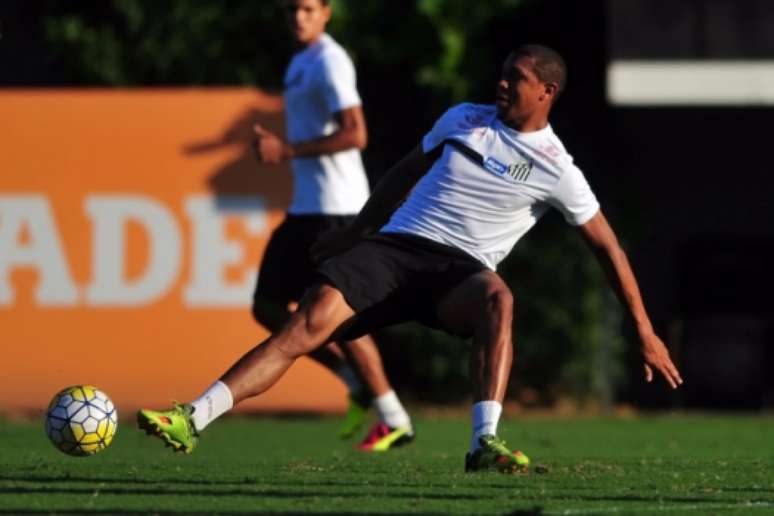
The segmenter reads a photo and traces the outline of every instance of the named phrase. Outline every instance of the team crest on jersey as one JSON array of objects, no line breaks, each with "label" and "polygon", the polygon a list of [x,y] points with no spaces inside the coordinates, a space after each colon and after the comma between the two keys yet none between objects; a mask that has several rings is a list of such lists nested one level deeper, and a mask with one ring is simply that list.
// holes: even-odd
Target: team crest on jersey
[{"label": "team crest on jersey", "polygon": [[531,160],[518,162],[507,165],[490,156],[484,160],[484,167],[492,172],[518,182],[526,182],[530,175],[534,164]]}]

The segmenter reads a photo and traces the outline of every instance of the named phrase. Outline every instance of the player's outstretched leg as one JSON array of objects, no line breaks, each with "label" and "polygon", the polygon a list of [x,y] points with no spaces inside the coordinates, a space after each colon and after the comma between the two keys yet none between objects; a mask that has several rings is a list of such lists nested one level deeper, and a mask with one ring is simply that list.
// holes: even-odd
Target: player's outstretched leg
[{"label": "player's outstretched leg", "polygon": [[198,398],[189,404],[175,404],[171,410],[159,411],[144,408],[137,413],[138,426],[148,434],[161,438],[171,449],[191,454],[198,441],[199,431],[203,430],[211,421],[231,409],[234,403],[231,391],[225,383],[218,381],[212,385]]},{"label": "player's outstretched leg", "polygon": [[[355,352],[344,350],[337,343],[333,342],[313,351],[308,356],[329,370],[345,384],[348,390],[348,407],[345,418],[338,434],[341,439],[349,439],[362,428],[374,395],[371,371],[378,368],[384,377],[378,350],[373,342],[373,350],[367,349],[367,344],[353,346]],[[264,294],[257,288],[253,298],[252,313],[255,320],[270,331],[275,332],[288,320],[292,312],[288,307],[290,302],[278,300]],[[374,353],[378,363],[374,366]],[[377,372],[376,382],[380,381]]]},{"label": "player's outstretched leg", "polygon": [[138,412],[137,419],[140,429],[145,430],[148,435],[154,435],[162,439],[166,445],[173,448],[173,450],[190,454],[196,446],[198,439],[198,434],[192,420],[193,407],[189,404],[182,405],[175,403],[173,409],[165,411],[156,411],[148,409],[143,409]]},{"label": "player's outstretched leg", "polygon": [[209,424],[242,400],[261,394],[277,382],[298,357],[307,354],[327,342],[334,331],[354,314],[337,289],[325,284],[320,284],[310,289],[301,301],[299,308],[279,331],[241,357],[231,368],[200,397],[190,404],[182,405],[175,404],[174,409],[166,411],[140,410],[138,414],[138,424],[150,434],[159,437],[176,450],[191,452],[196,445],[198,434]]}]

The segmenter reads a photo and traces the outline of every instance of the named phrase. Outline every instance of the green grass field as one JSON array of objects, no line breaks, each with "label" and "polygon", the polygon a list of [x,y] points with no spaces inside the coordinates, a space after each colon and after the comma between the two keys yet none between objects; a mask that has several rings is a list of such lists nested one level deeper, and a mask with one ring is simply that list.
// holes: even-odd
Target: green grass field
[{"label": "green grass field", "polygon": [[501,421],[500,434],[548,469],[547,473],[509,476],[494,473],[466,475],[462,470],[469,429],[466,419],[418,419],[418,439],[409,447],[379,455],[362,454],[334,437],[339,419],[234,418],[221,420],[205,432],[199,449],[191,456],[174,455],[159,442],[138,431],[128,416],[120,423],[117,438],[108,450],[91,458],[70,458],[55,450],[46,439],[41,424],[0,421],[0,514],[65,513],[269,514],[306,513],[446,514],[453,513],[511,514],[774,514],[774,419],[759,417],[685,417],[627,419],[511,420]]}]

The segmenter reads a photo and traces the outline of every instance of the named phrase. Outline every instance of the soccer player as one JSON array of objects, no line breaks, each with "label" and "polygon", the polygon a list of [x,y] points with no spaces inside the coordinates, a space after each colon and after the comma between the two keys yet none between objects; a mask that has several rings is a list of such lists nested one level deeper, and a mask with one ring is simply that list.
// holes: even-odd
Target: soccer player
[{"label": "soccer player", "polygon": [[[266,391],[280,378],[295,359],[336,338],[350,338],[380,326],[413,319],[457,335],[473,337],[470,367],[473,385],[472,438],[465,460],[465,471],[497,470],[511,473],[528,467],[529,460],[522,452],[512,452],[496,432],[513,358],[512,321],[514,300],[508,287],[495,271],[498,263],[550,207],[558,209],[569,224],[576,227],[607,273],[610,284],[636,325],[646,381],[652,381],[654,368],[675,389],[683,382],[662,341],[653,331],[630,265],[588,184],[548,122],[549,112],[566,84],[566,67],[560,55],[541,45],[525,45],[514,50],[504,62],[493,105],[460,104],[447,111],[416,147],[386,174],[352,224],[314,246],[318,256],[331,256],[319,266],[320,280],[306,292],[296,312],[282,328],[235,363],[214,386],[228,395],[207,417],[214,418],[233,404]],[[165,412],[144,411],[139,414],[145,427],[162,435],[175,446],[188,448],[195,434],[185,410],[178,408]]]},{"label": "soccer player", "polygon": [[[286,71],[284,98],[289,144],[264,128],[256,126],[255,148],[260,161],[271,165],[290,160],[294,182],[293,196],[286,218],[273,234],[264,255],[253,301],[253,314],[256,320],[271,331],[277,331],[289,316],[288,305],[299,301],[304,291],[315,280],[315,266],[310,254],[311,246],[323,232],[347,225],[361,209],[369,194],[368,181],[359,152],[366,146],[367,129],[356,85],[355,69],[348,55],[324,30],[332,11],[327,0],[289,0],[282,3],[297,49]],[[379,419],[360,445],[365,451],[384,450],[410,442],[414,435],[410,418],[387,380],[377,346],[369,335],[339,345],[333,343],[312,352],[310,356],[328,368],[346,384],[350,392],[347,415],[340,436],[349,438],[362,425],[369,403],[376,409]]]}]

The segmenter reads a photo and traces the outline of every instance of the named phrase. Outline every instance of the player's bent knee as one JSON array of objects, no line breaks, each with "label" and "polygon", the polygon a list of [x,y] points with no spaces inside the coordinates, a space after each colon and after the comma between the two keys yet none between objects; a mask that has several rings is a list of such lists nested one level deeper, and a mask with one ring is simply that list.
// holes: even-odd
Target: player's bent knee
[{"label": "player's bent knee", "polygon": [[295,357],[309,353],[328,341],[333,332],[349,315],[341,304],[343,299],[338,291],[326,285],[322,285],[311,289],[305,294],[297,310],[283,329],[283,336],[281,348],[287,355]]},{"label": "player's bent knee", "polygon": [[489,290],[486,295],[485,307],[488,313],[501,315],[504,314],[512,314],[514,303],[513,295],[506,286],[498,286]]},{"label": "player's bent knee", "polygon": [[338,324],[336,324],[337,314],[339,306],[343,299],[339,291],[327,284],[323,284],[311,289],[305,294],[302,303],[304,309],[306,330],[310,336],[322,337],[327,339]]},{"label": "player's bent knee", "polygon": [[513,319],[514,299],[510,290],[505,284],[494,284],[488,285],[483,294],[483,298],[481,304],[481,314],[476,323],[477,329],[486,329],[488,332],[499,327],[499,331],[506,332],[510,331],[510,327]]},{"label": "player's bent knee", "polygon": [[307,326],[301,314],[291,316],[291,318],[278,334],[278,348],[287,356],[294,359],[310,353],[319,347],[324,342],[321,336],[309,333]]}]

